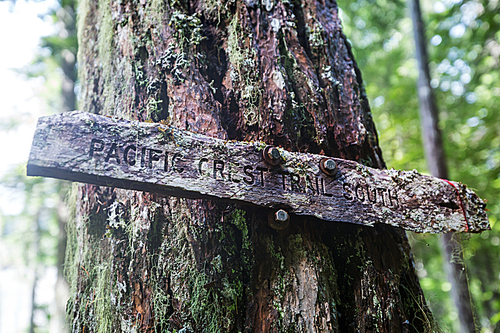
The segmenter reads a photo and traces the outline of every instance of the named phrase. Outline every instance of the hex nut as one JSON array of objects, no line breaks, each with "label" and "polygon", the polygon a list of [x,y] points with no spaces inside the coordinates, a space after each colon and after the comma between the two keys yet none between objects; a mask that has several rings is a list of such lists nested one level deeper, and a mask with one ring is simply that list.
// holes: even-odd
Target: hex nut
[{"label": "hex nut", "polygon": [[273,213],[270,213],[268,217],[268,225],[272,228],[276,230],[282,230],[288,227],[290,219],[290,217],[288,213],[284,210],[280,209]]}]

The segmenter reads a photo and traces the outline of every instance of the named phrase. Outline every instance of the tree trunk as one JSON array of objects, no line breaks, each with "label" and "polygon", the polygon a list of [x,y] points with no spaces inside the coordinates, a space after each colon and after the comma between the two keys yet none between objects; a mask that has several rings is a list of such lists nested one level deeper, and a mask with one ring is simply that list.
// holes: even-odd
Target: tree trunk
[{"label": "tree trunk", "polygon": [[[276,231],[267,225],[268,210],[204,200],[191,200],[82,184],[73,193],[75,219],[68,229],[67,271],[72,290],[68,308],[74,332],[367,332],[431,332],[436,326],[427,307],[413,267],[413,261],[405,234],[402,230],[380,225],[371,228],[293,216],[287,229]],[[373,167],[384,167],[362,80],[341,27],[336,2],[293,1],[245,0],[188,2],[184,1],[82,1],[79,16],[81,110],[145,121],[165,122],[183,129],[229,140],[259,140],[293,151],[311,152],[360,161]]]},{"label": "tree trunk", "polygon": [[[438,109],[434,99],[431,86],[425,37],[425,30],[421,14],[419,0],[410,0],[411,13],[414,29],[414,36],[416,47],[416,55],[419,73],[418,84],[419,107],[425,155],[430,173],[436,177],[448,179],[448,172],[441,134],[438,124],[439,120]],[[441,248],[444,255],[443,263],[448,279],[452,285],[451,294],[457,311],[462,333],[476,333],[473,310],[469,290],[467,273],[463,256],[463,251],[460,236],[452,232],[443,235],[440,239]]]}]

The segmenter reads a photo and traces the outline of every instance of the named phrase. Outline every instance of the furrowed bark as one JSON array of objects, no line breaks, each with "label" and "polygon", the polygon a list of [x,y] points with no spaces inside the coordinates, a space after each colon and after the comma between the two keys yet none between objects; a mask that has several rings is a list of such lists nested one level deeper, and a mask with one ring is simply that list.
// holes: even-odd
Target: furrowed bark
[{"label": "furrowed bark", "polygon": [[[86,185],[80,185],[74,195],[76,216],[69,233],[68,264],[74,294],[68,306],[74,332],[114,331],[119,332],[183,331],[188,332],[369,332],[430,332],[435,324],[424,300],[413,266],[413,261],[405,234],[399,229],[381,225],[371,228],[298,217],[285,230],[275,231],[267,226],[267,210],[207,200],[180,199],[148,193]],[[292,151],[312,153],[354,160],[375,168],[384,167],[361,79],[339,21],[335,2],[215,1],[162,1],[140,2],[103,0],[83,2],[80,9],[80,77],[82,84],[81,106],[84,111],[136,120],[160,122],[214,138],[243,141],[259,140]]]}]

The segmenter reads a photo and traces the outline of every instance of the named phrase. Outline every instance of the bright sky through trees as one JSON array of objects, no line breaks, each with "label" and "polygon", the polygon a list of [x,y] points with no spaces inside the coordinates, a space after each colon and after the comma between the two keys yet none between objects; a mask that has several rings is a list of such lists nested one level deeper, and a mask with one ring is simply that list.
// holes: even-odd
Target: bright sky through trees
[{"label": "bright sky through trees", "polygon": [[13,5],[9,2],[0,2],[0,44],[3,50],[0,54],[0,99],[2,103],[2,110],[0,114],[0,120],[2,128],[8,124],[7,118],[13,116],[24,124],[17,130],[2,133],[0,139],[2,143],[0,153],[3,158],[0,161],[0,172],[4,173],[6,169],[27,159],[31,138],[27,133],[32,133],[35,125],[36,116],[42,113],[43,103],[35,96],[41,87],[41,79],[28,81],[11,69],[18,69],[28,64],[32,61],[41,36],[49,34],[53,28],[50,22],[45,22],[37,16],[44,13],[49,9],[49,2],[26,2],[20,1]]},{"label": "bright sky through trees", "polygon": [[[43,80],[42,78],[27,80],[15,71],[29,64],[33,59],[41,37],[50,33],[53,28],[50,22],[45,22],[38,16],[48,11],[51,2],[29,2],[19,1],[14,5],[10,2],[1,2],[0,3],[0,43],[4,51],[0,53],[0,99],[2,106],[0,117],[0,129],[5,129],[18,122],[21,125],[8,131],[0,131],[0,175],[4,175],[12,167],[27,160],[37,117],[44,112],[44,104],[36,94],[41,92]],[[2,191],[0,195],[0,208],[4,214],[16,214],[20,207],[12,202],[12,193],[6,193]]]},{"label": "bright sky through trees", "polygon": [[[11,2],[0,1],[0,44],[2,48],[0,55],[0,99],[1,103],[0,120],[0,178],[4,176],[11,168],[27,160],[37,117],[46,112],[46,108],[39,95],[43,93],[43,78],[28,80],[14,70],[21,68],[31,63],[39,44],[41,36],[47,35],[54,30],[51,22],[42,20],[39,15],[46,13],[50,7],[55,5],[55,1],[33,2],[18,1],[14,6]],[[31,272],[23,266],[9,260],[11,247],[0,238],[0,332],[24,332],[29,325],[31,289]],[[1,187],[0,192],[0,211],[5,214],[18,214],[22,208],[23,202],[22,191],[13,191]],[[48,303],[47,298],[53,297],[53,286],[55,275],[55,269],[47,272],[38,289],[37,300]]]}]

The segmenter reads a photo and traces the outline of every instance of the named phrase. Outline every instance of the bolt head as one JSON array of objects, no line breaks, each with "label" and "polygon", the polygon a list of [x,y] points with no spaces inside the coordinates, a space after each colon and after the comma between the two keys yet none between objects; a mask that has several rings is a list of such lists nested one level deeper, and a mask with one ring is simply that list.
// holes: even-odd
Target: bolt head
[{"label": "bolt head", "polygon": [[269,158],[273,160],[277,160],[281,158],[280,153],[278,149],[274,147],[269,149],[268,154]]},{"label": "bolt head", "polygon": [[275,147],[271,146],[267,146],[263,152],[263,157],[266,163],[273,166],[279,165],[282,161],[281,155],[279,150]]},{"label": "bolt head", "polygon": [[336,169],[336,164],[334,160],[330,159],[329,159],[325,161],[324,164],[325,169],[332,172]]},{"label": "bolt head", "polygon": [[290,221],[290,217],[288,213],[284,210],[282,209],[277,210],[279,211],[269,213],[268,218],[268,225],[272,228],[276,230],[282,230],[288,227]]},{"label": "bolt head", "polygon": [[275,221],[278,222],[282,223],[286,222],[289,218],[289,216],[287,212],[285,210],[281,209],[275,213]]},{"label": "bolt head", "polygon": [[337,165],[335,161],[333,159],[329,158],[325,158],[320,161],[320,169],[326,174],[330,176],[334,176],[336,174],[337,170]]}]

